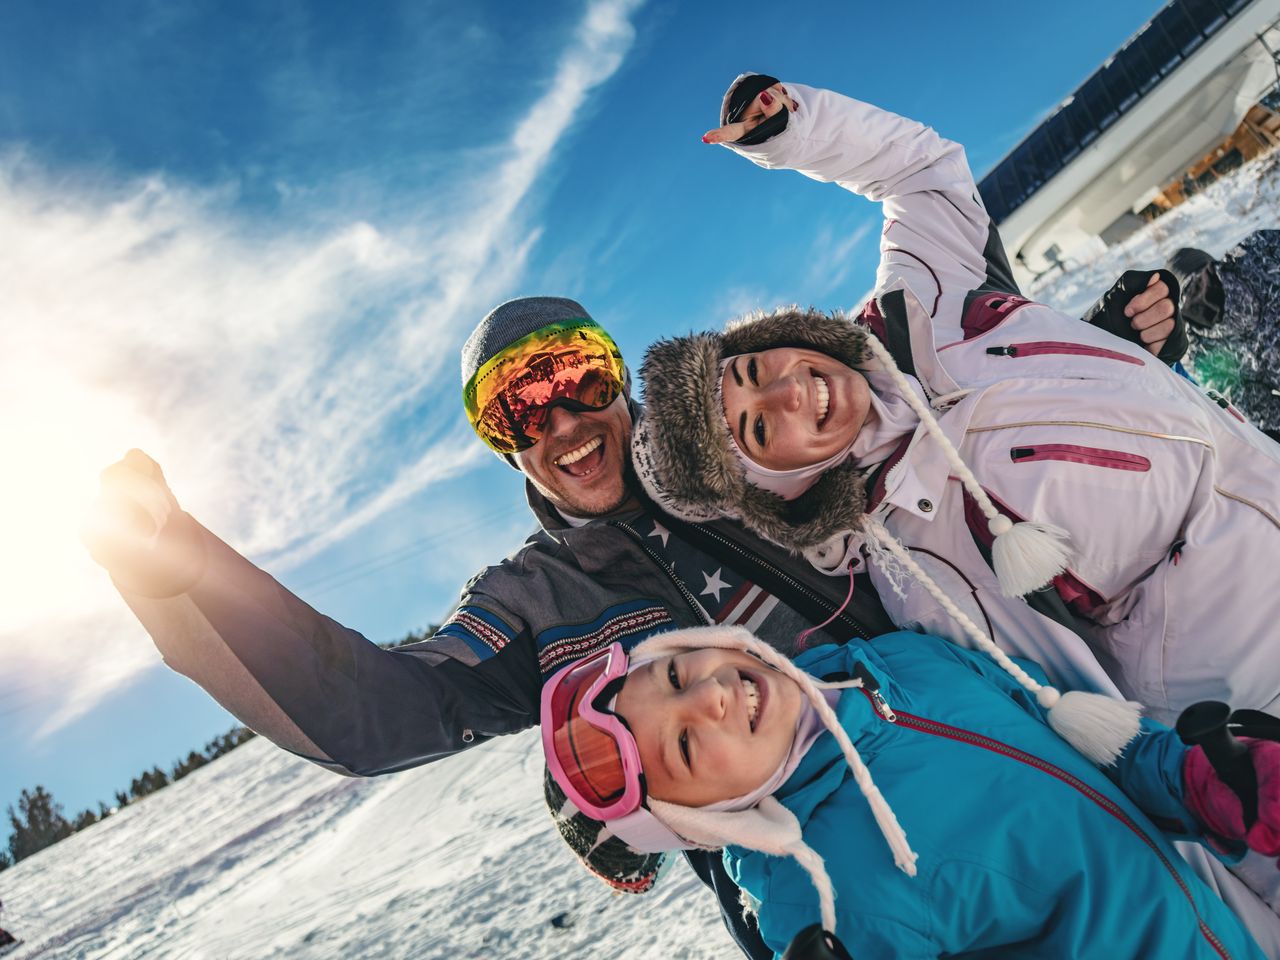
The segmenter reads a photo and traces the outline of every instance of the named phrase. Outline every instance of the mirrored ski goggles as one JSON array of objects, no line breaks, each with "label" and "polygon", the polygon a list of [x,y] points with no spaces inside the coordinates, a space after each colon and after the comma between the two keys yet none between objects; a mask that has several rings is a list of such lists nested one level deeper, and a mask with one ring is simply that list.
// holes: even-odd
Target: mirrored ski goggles
[{"label": "mirrored ski goggles", "polygon": [[496,452],[507,454],[529,449],[543,436],[551,407],[559,404],[574,410],[600,410],[610,405],[624,390],[625,367],[616,344],[604,330],[587,317],[552,323],[505,347],[478,370],[464,387],[464,404],[470,424],[482,440]]}]

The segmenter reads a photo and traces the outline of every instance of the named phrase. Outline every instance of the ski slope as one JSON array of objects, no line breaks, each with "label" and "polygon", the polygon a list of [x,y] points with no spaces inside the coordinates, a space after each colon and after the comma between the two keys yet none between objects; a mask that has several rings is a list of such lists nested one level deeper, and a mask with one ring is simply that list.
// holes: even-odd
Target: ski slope
[{"label": "ski slope", "polygon": [[[345,779],[285,753],[259,737],[179,781],[0,874],[5,926],[25,941],[4,960],[65,956],[95,960],[239,958],[434,958],[663,957],[718,958],[739,955],[718,919],[713,898],[680,860],[651,895],[616,895],[584,870],[555,834],[541,796],[541,746],[534,730],[413,771],[372,779]],[[550,921],[563,912],[568,925],[560,929]]]},{"label": "ski slope", "polygon": [[[530,731],[415,770],[370,780],[341,779],[256,739],[104,821],[0,874],[5,926],[25,941],[4,960],[62,956],[96,960],[203,960],[207,958],[543,958],[575,955],[597,958],[724,958],[740,956],[719,921],[712,898],[679,859],[654,892],[640,897],[614,894],[585,871],[556,837],[541,798],[541,752],[536,732]],[[1218,256],[1255,228],[1280,226],[1280,156],[1248,165],[1095,260],[1041,281],[1029,295],[1078,314],[1127,267],[1158,267],[1179,245],[1199,246]]]}]

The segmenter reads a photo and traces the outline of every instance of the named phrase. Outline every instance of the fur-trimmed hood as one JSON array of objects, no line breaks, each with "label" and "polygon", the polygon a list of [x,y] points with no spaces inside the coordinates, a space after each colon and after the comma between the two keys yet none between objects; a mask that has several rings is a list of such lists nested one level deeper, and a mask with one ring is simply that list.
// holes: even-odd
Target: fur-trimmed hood
[{"label": "fur-trimmed hood", "polygon": [[632,453],[636,472],[649,495],[674,515],[696,522],[724,516],[736,518],[758,535],[796,551],[823,543],[836,533],[858,527],[865,507],[865,477],[850,460],[826,472],[809,491],[790,501],[748,482],[723,415],[720,384],[722,361],[732,356],[781,347],[808,348],[827,354],[853,368],[864,364],[869,357],[865,331],[848,317],[794,306],[751,314],[730,323],[722,333],[706,332],[658,341],[649,348],[640,369],[644,385],[645,412],[633,431]]}]

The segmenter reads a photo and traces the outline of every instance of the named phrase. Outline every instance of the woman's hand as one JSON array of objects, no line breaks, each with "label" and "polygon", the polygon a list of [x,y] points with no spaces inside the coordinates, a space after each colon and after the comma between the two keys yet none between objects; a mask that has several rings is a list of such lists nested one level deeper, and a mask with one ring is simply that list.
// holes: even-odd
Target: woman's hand
[{"label": "woman's hand", "polygon": [[709,131],[702,136],[703,142],[710,144],[734,142],[742,138],[764,120],[777,114],[784,106],[793,113],[796,105],[780,82],[760,93],[748,106],[739,120]]}]

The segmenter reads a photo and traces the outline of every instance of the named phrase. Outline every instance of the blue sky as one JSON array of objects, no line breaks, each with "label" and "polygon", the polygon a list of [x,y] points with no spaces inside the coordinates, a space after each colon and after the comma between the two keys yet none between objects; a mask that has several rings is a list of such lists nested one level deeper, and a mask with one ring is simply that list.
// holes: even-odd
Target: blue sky
[{"label": "blue sky", "polygon": [[874,278],[879,211],[831,187],[764,172],[700,141],[732,76],[748,68],[847,93],[925,121],[964,145],[979,176],[1158,9],[1159,3],[1080,0],[1073,4],[941,3],[700,4],[611,0],[551,4],[146,2],[40,4],[9,3],[0,37],[0,428],[0,524],[8,542],[0,578],[0,806],[40,782],[72,813],[110,797],[145,767],[169,764],[234,722],[194,686],[162,667],[152,645],[74,538],[100,468],[134,445],[157,457],[183,507],[318,608],[381,642],[441,619],[472,572],[514,550],[531,527],[518,477],[470,437],[459,406],[457,350],[473,323],[497,302],[521,294],[567,295],[581,300],[635,361],[653,337],[719,324],[748,308],[793,301],[830,308],[854,306]]}]

